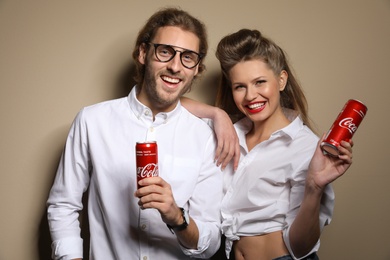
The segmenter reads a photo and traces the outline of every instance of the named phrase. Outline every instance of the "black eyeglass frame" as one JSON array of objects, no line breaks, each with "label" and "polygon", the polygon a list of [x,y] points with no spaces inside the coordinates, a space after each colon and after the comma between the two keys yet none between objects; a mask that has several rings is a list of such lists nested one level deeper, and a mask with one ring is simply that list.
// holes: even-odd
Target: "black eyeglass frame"
[{"label": "black eyeglass frame", "polygon": [[[177,52],[181,53],[180,54],[180,59],[181,63],[185,68],[190,69],[194,68],[195,67],[199,64],[203,57],[203,55],[194,51],[177,46],[165,44],[161,44],[150,42],[146,42],[146,44],[148,44],[153,45],[154,49],[155,57],[156,57],[158,61],[165,63],[170,61],[175,57]],[[174,54],[167,60],[161,60],[157,52],[158,47],[161,47],[159,46],[164,46],[164,47],[172,49],[172,50]],[[197,62],[192,66],[190,67],[184,64],[183,59],[183,54],[184,54],[187,53],[195,54],[198,58]],[[175,48],[179,48],[183,50],[183,51],[176,50]]]}]

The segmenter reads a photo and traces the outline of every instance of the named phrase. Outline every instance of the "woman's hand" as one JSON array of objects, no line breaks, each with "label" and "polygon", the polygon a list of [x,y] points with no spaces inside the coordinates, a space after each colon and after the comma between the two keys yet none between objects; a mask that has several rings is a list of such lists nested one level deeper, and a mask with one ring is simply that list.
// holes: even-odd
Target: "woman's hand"
[{"label": "woman's hand", "polygon": [[352,151],[353,141],[351,140],[350,142],[342,141],[340,146],[338,148],[340,154],[338,157],[334,157],[326,155],[324,155],[320,147],[320,145],[324,138],[324,135],[319,141],[315,152],[310,163],[308,171],[307,180],[307,184],[311,187],[322,190],[324,189],[326,185],[332,182],[343,175],[348,169],[351,165],[353,156]]},{"label": "woman's hand", "polygon": [[215,117],[213,118],[214,130],[216,135],[217,141],[217,147],[215,156],[215,160],[218,166],[222,165],[221,166],[222,171],[233,158],[233,166],[235,171],[237,169],[240,156],[240,148],[237,134],[230,118],[226,112],[216,107]]},{"label": "woman's hand", "polygon": [[200,118],[207,118],[213,120],[214,130],[216,136],[217,142],[217,147],[214,160],[219,167],[220,165],[222,170],[223,170],[232,159],[234,160],[233,165],[235,171],[237,169],[240,155],[240,150],[239,146],[238,137],[231,120],[227,113],[223,110],[219,108],[196,101],[192,99],[183,96],[180,100],[182,105],[191,113]]}]

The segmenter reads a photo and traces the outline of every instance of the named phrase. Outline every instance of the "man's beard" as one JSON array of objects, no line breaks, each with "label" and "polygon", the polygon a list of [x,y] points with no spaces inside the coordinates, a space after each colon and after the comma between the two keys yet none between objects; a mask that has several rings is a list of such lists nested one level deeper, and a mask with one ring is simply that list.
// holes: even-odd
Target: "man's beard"
[{"label": "man's beard", "polygon": [[[154,74],[149,63],[145,63],[145,75],[142,89],[143,88],[149,100],[153,106],[163,109],[177,103],[181,97],[191,89],[192,81],[186,84],[182,90],[179,93],[170,95],[169,96],[168,98],[161,96],[157,90],[157,79],[154,78]],[[172,75],[172,73],[167,72],[166,75]]]}]

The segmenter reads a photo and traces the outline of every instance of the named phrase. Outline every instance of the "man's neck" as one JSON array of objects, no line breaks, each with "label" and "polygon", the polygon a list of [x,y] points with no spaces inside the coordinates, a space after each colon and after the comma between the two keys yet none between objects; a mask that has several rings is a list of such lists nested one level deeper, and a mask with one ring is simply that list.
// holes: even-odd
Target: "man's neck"
[{"label": "man's neck", "polygon": [[155,116],[159,113],[167,113],[172,111],[176,108],[177,104],[181,101],[178,101],[172,104],[162,104],[156,101],[153,101],[148,95],[148,94],[141,90],[139,92],[138,88],[136,92],[136,97],[138,101],[147,107],[152,111],[153,117],[153,121]]}]

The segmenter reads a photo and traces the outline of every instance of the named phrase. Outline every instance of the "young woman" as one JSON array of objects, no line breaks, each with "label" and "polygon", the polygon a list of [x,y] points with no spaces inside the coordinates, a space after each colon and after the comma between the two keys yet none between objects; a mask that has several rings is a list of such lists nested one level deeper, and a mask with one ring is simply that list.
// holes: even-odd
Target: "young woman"
[{"label": "young woman", "polygon": [[[279,46],[256,30],[243,29],[223,38],[218,45],[216,55],[220,62],[222,71],[222,78],[218,94],[217,105],[238,120],[234,125],[237,132],[240,146],[240,159],[235,172],[229,164],[225,171],[225,195],[223,200],[221,213],[223,218],[222,231],[226,239],[226,255],[237,260],[264,259],[318,259],[319,240],[322,229],[331,221],[334,203],[334,192],[329,184],[346,172],[352,162],[352,144],[344,141],[339,148],[340,155],[337,159],[323,155],[319,146],[320,140],[313,132],[309,123],[306,100],[302,90],[291,70],[284,52]],[[217,113],[214,107],[202,105],[186,99],[182,101],[189,110],[201,117],[211,117],[209,113]]]}]

